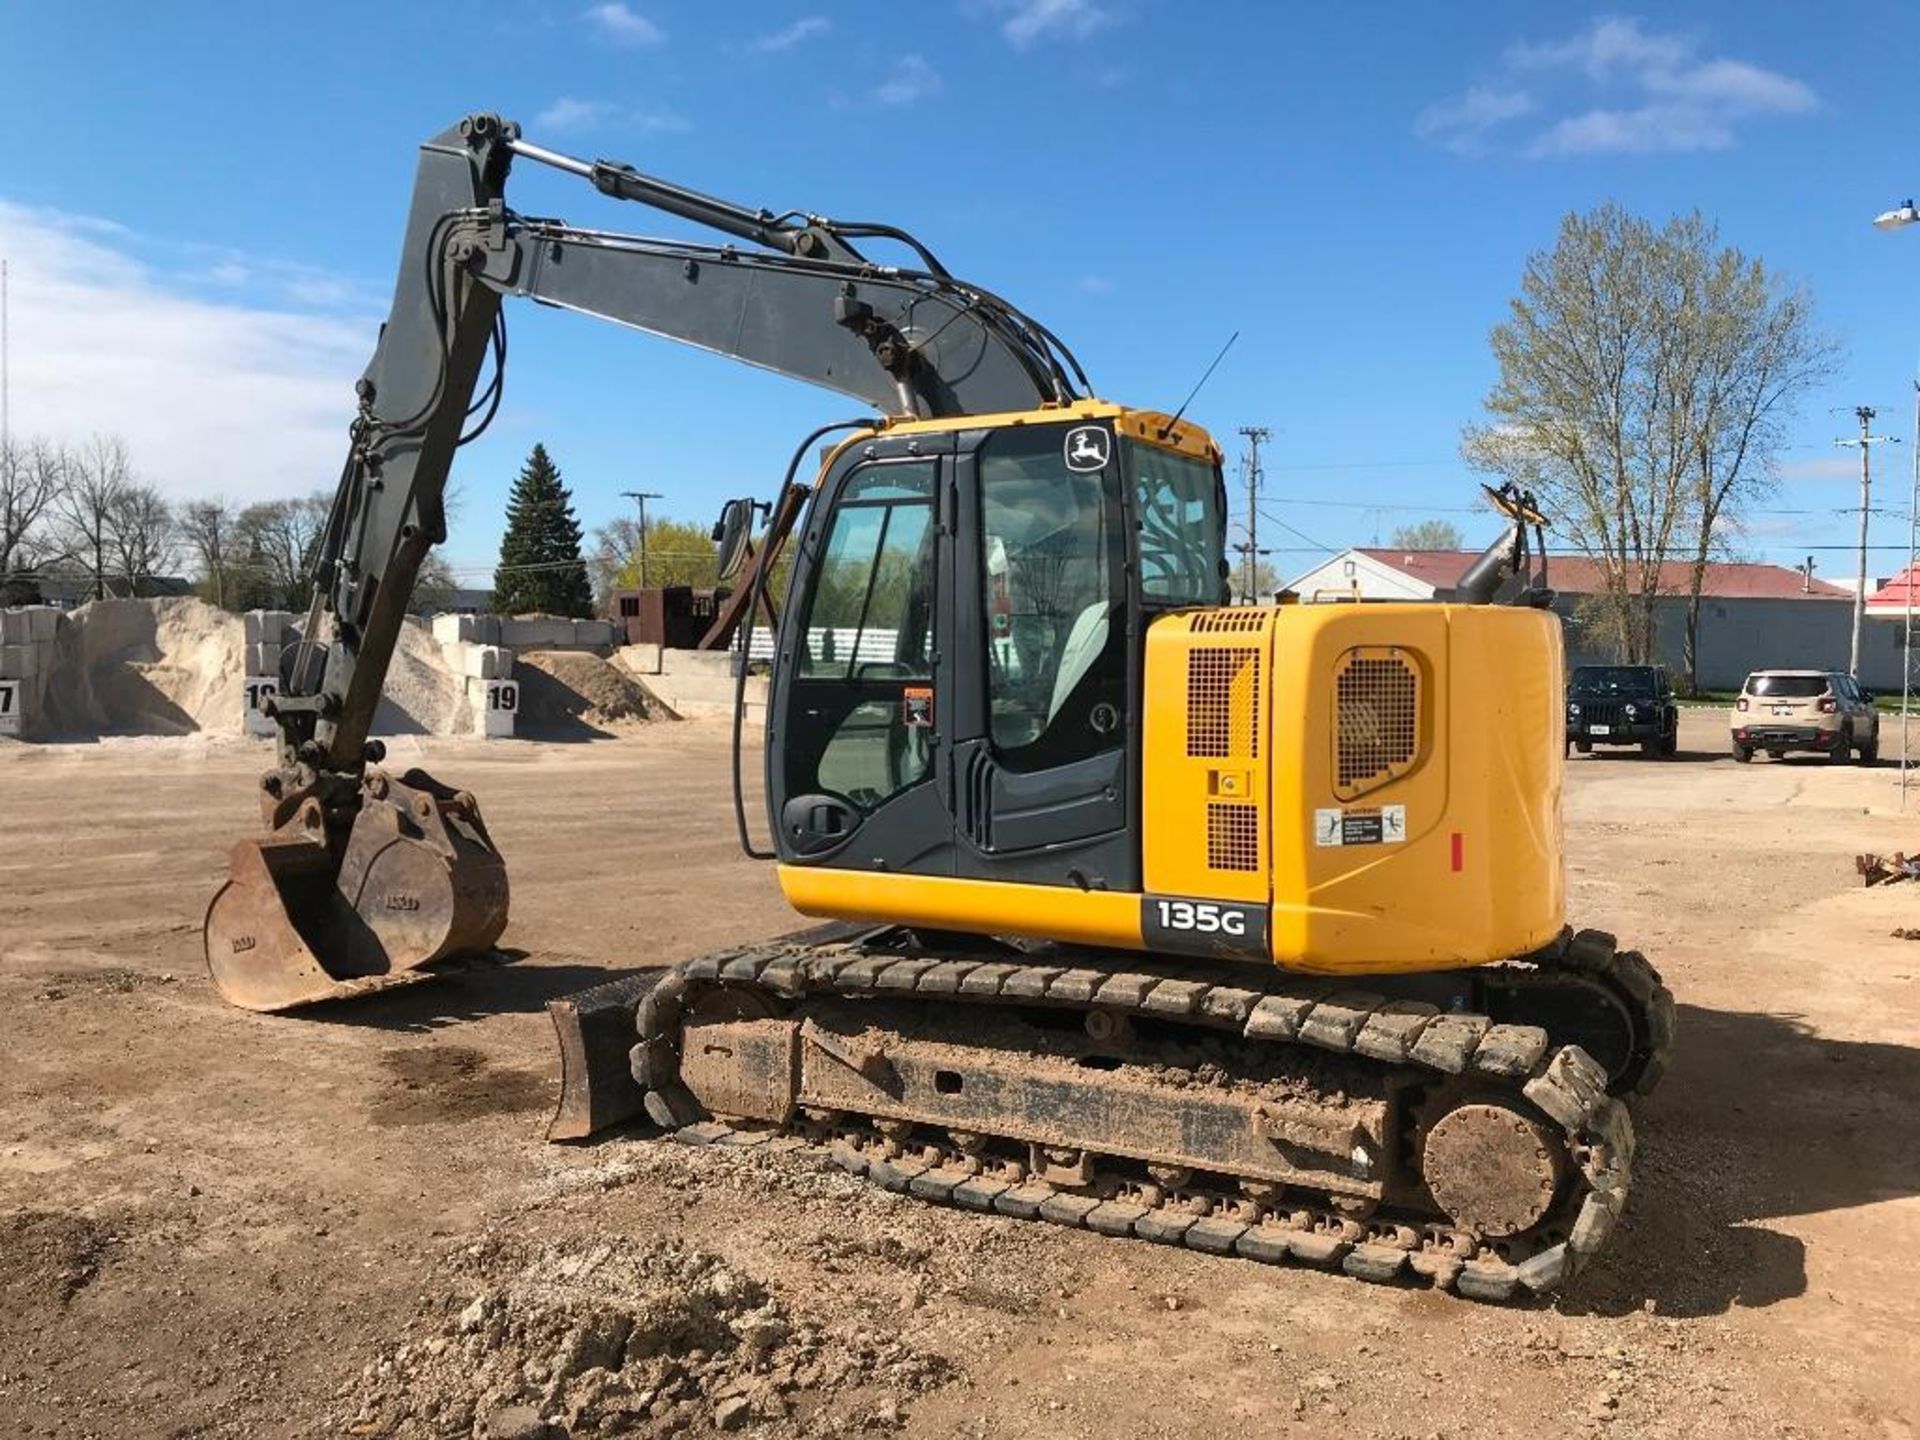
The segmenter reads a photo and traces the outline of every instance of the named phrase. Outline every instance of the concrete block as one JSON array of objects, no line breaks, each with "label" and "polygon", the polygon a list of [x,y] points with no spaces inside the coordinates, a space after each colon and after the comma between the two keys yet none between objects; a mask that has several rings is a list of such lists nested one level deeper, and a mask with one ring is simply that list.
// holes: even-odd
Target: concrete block
[{"label": "concrete block", "polygon": [[283,647],[279,640],[246,644],[244,661],[246,673],[251,676],[275,676],[279,675]]},{"label": "concrete block", "polygon": [[519,691],[518,683],[508,678],[468,677],[465,682],[467,699],[475,717],[475,731],[491,738],[512,737],[518,709]]},{"label": "concrete block", "polygon": [[277,732],[277,726],[264,712],[265,702],[278,692],[279,682],[277,673],[269,674],[254,673],[246,677],[243,688],[244,728],[250,735],[271,736]]},{"label": "concrete block", "polygon": [[32,624],[29,611],[23,607],[0,610],[0,645],[22,645],[30,643],[32,638]]},{"label": "concrete block", "polygon": [[27,643],[0,643],[0,676],[22,680],[28,679],[38,673],[41,648]]},{"label": "concrete block", "polygon": [[573,644],[585,648],[610,648],[614,642],[614,626],[611,620],[596,619],[592,620],[574,620],[573,625],[574,634]]},{"label": "concrete block", "polygon": [[660,675],[662,668],[662,646],[656,643],[643,643],[623,646],[616,651],[615,660],[634,674],[647,676]]},{"label": "concrete block", "polygon": [[56,640],[62,612],[55,606],[35,606],[26,608],[25,612],[29,617],[31,638],[34,643],[49,643]]},{"label": "concrete block", "polygon": [[252,610],[243,615],[243,633],[245,643],[249,646],[269,643],[279,645],[290,618],[289,612],[274,610]]},{"label": "concrete block", "polygon": [[463,674],[469,677],[485,679],[503,679],[511,677],[513,660],[511,652],[501,647],[481,645],[463,645],[461,649],[460,665]]},{"label": "concrete block", "polygon": [[499,622],[499,633],[493,642],[517,649],[565,648],[574,644],[574,622],[565,618],[543,617],[502,617]]},{"label": "concrete block", "polygon": [[0,678],[0,737],[17,737],[27,729],[26,713],[34,686],[26,680],[6,678]]}]

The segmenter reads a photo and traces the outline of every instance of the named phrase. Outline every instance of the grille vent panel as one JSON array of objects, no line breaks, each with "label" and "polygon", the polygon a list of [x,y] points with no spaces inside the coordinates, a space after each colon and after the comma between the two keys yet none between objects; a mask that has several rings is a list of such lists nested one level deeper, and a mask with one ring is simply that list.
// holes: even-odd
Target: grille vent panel
[{"label": "grille vent panel", "polygon": [[1254,648],[1195,649],[1188,655],[1187,756],[1194,758],[1259,758],[1261,695],[1261,653]]},{"label": "grille vent panel", "polygon": [[1191,621],[1191,632],[1199,634],[1232,633],[1259,633],[1267,626],[1269,613],[1256,607],[1240,607],[1235,609],[1213,610],[1194,616]]},{"label": "grille vent panel", "polygon": [[1409,659],[1391,652],[1353,651],[1346,658],[1337,676],[1335,699],[1336,756],[1335,788],[1344,798],[1363,793],[1396,777],[1410,766],[1419,752],[1419,672]]},{"label": "grille vent panel", "polygon": [[1211,802],[1207,807],[1207,843],[1209,868],[1223,871],[1256,872],[1260,869],[1260,806],[1252,804]]}]

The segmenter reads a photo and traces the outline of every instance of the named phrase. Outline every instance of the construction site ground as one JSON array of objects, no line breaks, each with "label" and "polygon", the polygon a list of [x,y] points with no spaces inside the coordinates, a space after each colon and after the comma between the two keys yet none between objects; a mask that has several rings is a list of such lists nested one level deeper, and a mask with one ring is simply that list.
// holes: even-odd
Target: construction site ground
[{"label": "construction site ground", "polygon": [[574,1408],[573,1431],[1072,1436],[1913,1435],[1920,1415],[1920,948],[1890,932],[1920,925],[1920,883],[1861,889],[1852,855],[1920,848],[1920,789],[1903,817],[1896,764],[1732,763],[1722,711],[1687,711],[1676,762],[1611,754],[1570,760],[1566,809],[1572,918],[1616,931],[1655,959],[1680,1001],[1680,1044],[1663,1090],[1641,1108],[1638,1171],[1627,1220],[1604,1259],[1554,1304],[1512,1308],[919,1205],[797,1160],[634,1138],[553,1148],[540,1135],[557,1083],[544,1001],[622,970],[794,929],[770,872],[735,849],[722,722],[670,724],[587,744],[397,738],[390,764],[424,763],[478,796],[513,875],[512,963],[294,1017],[259,1017],[223,1006],[202,976],[199,923],[232,839],[252,832],[263,745],[188,737],[0,748],[0,1434],[75,1437],[543,1433],[525,1412],[473,1410],[475,1375],[551,1381],[531,1296],[558,1273],[580,1299],[602,1275],[659,1290],[627,1343],[658,1321],[649,1392]]}]

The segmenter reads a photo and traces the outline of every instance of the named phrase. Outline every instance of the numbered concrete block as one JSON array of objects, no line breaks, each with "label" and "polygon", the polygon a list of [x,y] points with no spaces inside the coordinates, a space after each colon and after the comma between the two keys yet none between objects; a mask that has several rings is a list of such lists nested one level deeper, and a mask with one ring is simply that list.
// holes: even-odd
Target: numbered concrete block
[{"label": "numbered concrete block", "polygon": [[474,713],[476,731],[490,738],[512,737],[518,709],[519,684],[510,678],[468,677],[465,682],[468,701]]},{"label": "numbered concrete block", "polygon": [[24,711],[27,703],[29,686],[24,680],[0,678],[0,737],[16,737],[23,733],[25,726]]},{"label": "numbered concrete block", "polygon": [[279,679],[277,674],[256,674],[248,676],[244,683],[244,726],[246,733],[253,735],[270,736],[277,732],[277,726],[265,712],[265,702],[278,693]]}]

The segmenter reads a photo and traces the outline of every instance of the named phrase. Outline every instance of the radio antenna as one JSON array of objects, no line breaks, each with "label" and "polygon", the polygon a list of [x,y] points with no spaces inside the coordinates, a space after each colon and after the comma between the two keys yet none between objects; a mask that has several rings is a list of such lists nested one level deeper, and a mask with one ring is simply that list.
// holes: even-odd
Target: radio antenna
[{"label": "radio antenna", "polygon": [[1160,439],[1167,438],[1186,410],[1235,342],[1240,332],[1236,330],[1224,344],[1181,405],[1160,432]]}]

